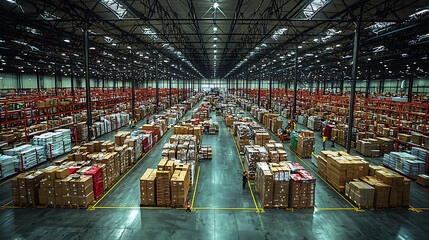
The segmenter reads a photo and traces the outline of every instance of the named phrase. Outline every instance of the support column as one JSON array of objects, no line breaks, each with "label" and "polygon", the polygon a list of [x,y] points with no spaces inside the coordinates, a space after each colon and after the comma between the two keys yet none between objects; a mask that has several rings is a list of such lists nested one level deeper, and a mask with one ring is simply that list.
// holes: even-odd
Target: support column
[{"label": "support column", "polygon": [[269,98],[268,105],[269,109],[271,109],[272,93],[273,78],[273,74],[271,70],[269,81]]},{"label": "support column", "polygon": [[58,75],[57,71],[56,66],[55,64],[54,80],[54,84],[55,96],[58,96],[58,78],[57,73]]},{"label": "support column", "polygon": [[261,82],[263,77],[260,77],[264,75],[259,75],[258,86],[258,106],[261,106],[261,98],[260,100],[261,96]]},{"label": "support column", "polygon": [[366,87],[365,98],[369,98],[369,96],[371,81],[368,73],[367,75],[368,76],[367,78]]},{"label": "support column", "polygon": [[357,22],[355,26],[354,44],[353,49],[353,55],[352,76],[351,91],[350,98],[349,119],[348,126],[347,143],[346,148],[348,153],[350,153],[351,147],[353,123],[354,114],[355,100],[356,81],[357,77],[357,69],[359,53],[360,28],[360,22]]},{"label": "support column", "polygon": [[84,44],[85,64],[85,69],[86,93],[87,113],[87,119],[88,135],[88,139],[92,141],[92,133],[91,129],[92,125],[92,108],[90,92],[90,88],[89,69],[89,47],[88,30],[89,29],[85,28],[84,33]]},{"label": "support column", "polygon": [[159,84],[158,86],[159,82],[159,70],[158,68],[159,60],[157,57],[155,65],[155,75],[156,73],[155,79],[156,83],[155,81],[156,89],[156,112],[158,112],[159,108]]},{"label": "support column", "polygon": [[131,76],[130,80],[131,85],[132,101],[132,110],[133,120],[136,119],[135,108],[135,79]]},{"label": "support column", "polygon": [[292,119],[295,120],[296,118],[296,109],[297,91],[297,87],[298,75],[297,71],[298,63],[298,43],[296,46],[295,58],[294,71],[294,89],[293,106],[293,110]]},{"label": "support column", "polygon": [[70,73],[71,83],[71,93],[74,98],[75,93],[74,90],[74,76],[73,69],[71,69],[71,75]]},{"label": "support column", "polygon": [[414,81],[413,75],[410,75],[409,79],[408,94],[408,102],[412,102],[413,85],[413,79]]},{"label": "support column", "polygon": [[343,95],[344,87],[344,77],[342,73],[342,78],[340,80],[340,95],[342,96]]},{"label": "support column", "polygon": [[116,92],[116,78],[114,75],[113,84],[113,92]]},{"label": "support column", "polygon": [[172,105],[172,76],[170,76],[169,79],[169,96],[170,108]]},{"label": "support column", "polygon": [[37,92],[40,93],[40,74],[39,69],[36,74],[37,88]]},{"label": "support column", "polygon": [[317,82],[316,86],[317,84],[316,95],[319,95],[320,82],[318,78]]}]

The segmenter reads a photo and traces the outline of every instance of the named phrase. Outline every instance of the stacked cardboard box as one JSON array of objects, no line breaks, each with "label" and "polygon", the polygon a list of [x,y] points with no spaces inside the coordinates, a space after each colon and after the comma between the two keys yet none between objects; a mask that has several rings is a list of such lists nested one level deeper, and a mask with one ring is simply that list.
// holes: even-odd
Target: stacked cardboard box
[{"label": "stacked cardboard box", "polygon": [[256,183],[256,187],[262,207],[272,207],[273,203],[274,182],[273,175],[270,170],[269,166],[265,163],[261,162],[257,164]]},{"label": "stacked cardboard box", "polygon": [[175,207],[185,207],[187,197],[189,189],[189,172],[186,170],[181,170],[177,169],[179,170],[175,170],[171,178],[171,205]]},{"label": "stacked cardboard box", "polygon": [[273,207],[277,207],[284,208],[288,206],[289,196],[289,186],[290,174],[290,170],[288,166],[283,164],[282,165],[271,163],[269,164],[273,177],[274,182],[273,201]]},{"label": "stacked cardboard box", "polygon": [[373,208],[375,192],[375,188],[368,184],[360,181],[354,181],[346,183],[345,188],[345,195],[349,197],[355,205],[362,209],[365,208]]},{"label": "stacked cardboard box", "polygon": [[327,179],[340,193],[344,193],[345,187],[346,182],[352,181],[354,179],[368,175],[369,169],[369,163],[364,160],[360,157],[350,155],[344,152],[322,151],[320,157],[326,160],[327,164]]},{"label": "stacked cardboard box", "polygon": [[356,151],[364,156],[369,157],[379,157],[380,155],[379,143],[378,142],[376,139],[363,139],[361,140],[357,140]]},{"label": "stacked cardboard box", "polygon": [[322,124],[321,119],[320,117],[316,116],[312,116],[308,117],[308,125],[307,123],[308,128],[314,131],[320,131],[321,129]]},{"label": "stacked cardboard box", "polygon": [[297,154],[302,158],[311,158],[311,155],[314,151],[315,140],[314,136],[314,132],[305,130],[302,130],[300,134],[298,135],[297,144]]},{"label": "stacked cardboard box", "polygon": [[389,203],[389,207],[406,207],[409,205],[410,189],[410,181],[399,174],[393,171],[386,169],[381,170],[377,170],[375,173],[375,177],[379,179],[386,184],[391,186],[390,196]]},{"label": "stacked cardboard box", "polygon": [[290,191],[289,206],[292,208],[313,208],[315,205],[315,194],[316,180],[309,173],[304,170],[302,170],[292,174],[291,175]]},{"label": "stacked cardboard box", "polygon": [[201,146],[200,155],[201,153],[201,158],[206,159],[212,159],[212,146]]},{"label": "stacked cardboard box", "polygon": [[155,169],[150,169],[149,167],[140,179],[140,193],[141,205],[146,205],[155,206],[156,204],[155,184],[156,180],[156,174],[157,170]]},{"label": "stacked cardboard box", "polygon": [[391,186],[384,183],[380,180],[376,178],[373,176],[363,176],[365,177],[360,177],[359,179],[371,186],[375,189],[374,202],[374,208],[377,209],[385,209],[389,207],[389,203],[390,193]]},{"label": "stacked cardboard box", "polygon": [[335,142],[342,146],[344,146],[346,145],[347,133],[347,129],[348,129],[346,125],[344,124],[336,124],[332,130],[331,137],[332,138],[336,137],[335,138]]},{"label": "stacked cardboard box", "polygon": [[416,183],[417,183],[422,186],[426,187],[429,186],[429,176],[425,174],[419,174],[417,177]]},{"label": "stacked cardboard box", "polygon": [[244,167],[247,172],[248,172],[249,178],[253,179],[255,177],[256,171],[256,164],[261,161],[264,161],[268,161],[268,159],[263,157],[262,155],[262,160],[261,159],[261,155],[262,151],[266,155],[268,155],[267,151],[263,148],[259,146],[255,146],[247,145],[244,152],[245,153],[244,160]]},{"label": "stacked cardboard box", "polygon": [[156,200],[157,206],[167,207],[170,206],[171,202],[170,187],[170,177],[171,172],[169,171],[163,171],[158,169],[156,173]]},{"label": "stacked cardboard box", "polygon": [[255,133],[255,145],[264,146],[270,140],[270,136],[266,130],[256,130]]},{"label": "stacked cardboard box", "polygon": [[39,170],[37,171],[30,171],[26,173],[22,173],[15,177],[11,179],[11,186],[13,202],[14,206],[28,206],[35,207],[39,204],[39,200],[38,195],[40,187],[40,182],[45,176],[45,170]]}]

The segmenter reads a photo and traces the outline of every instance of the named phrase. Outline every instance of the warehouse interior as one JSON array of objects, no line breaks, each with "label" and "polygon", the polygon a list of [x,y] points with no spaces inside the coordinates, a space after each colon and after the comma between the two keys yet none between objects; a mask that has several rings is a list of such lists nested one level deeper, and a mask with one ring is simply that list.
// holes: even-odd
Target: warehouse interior
[{"label": "warehouse interior", "polygon": [[1,0],[0,5],[0,129],[0,236],[5,239],[134,239],[138,238],[239,239],[394,239],[422,239],[426,234],[429,199],[429,79],[428,73],[429,2],[422,0],[391,1],[385,0],[304,0],[137,0],[60,1],[54,0]]}]

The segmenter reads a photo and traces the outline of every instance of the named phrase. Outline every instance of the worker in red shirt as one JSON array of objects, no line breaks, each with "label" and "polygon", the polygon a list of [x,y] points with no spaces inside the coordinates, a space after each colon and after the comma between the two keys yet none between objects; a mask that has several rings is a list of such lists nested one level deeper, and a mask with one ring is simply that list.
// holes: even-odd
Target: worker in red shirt
[{"label": "worker in red shirt", "polygon": [[188,198],[186,205],[186,212],[191,212],[191,208],[190,201]]}]

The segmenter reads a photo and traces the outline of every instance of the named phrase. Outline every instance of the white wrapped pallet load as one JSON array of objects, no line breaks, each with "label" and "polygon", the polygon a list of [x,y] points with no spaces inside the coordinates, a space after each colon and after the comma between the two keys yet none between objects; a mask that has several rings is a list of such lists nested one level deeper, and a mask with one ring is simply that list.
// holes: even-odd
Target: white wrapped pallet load
[{"label": "white wrapped pallet load", "polygon": [[71,151],[71,131],[68,129],[57,129],[59,130],[55,130],[55,132],[60,133],[62,137],[64,153],[72,152]]},{"label": "white wrapped pallet load", "polygon": [[0,155],[0,179],[3,179],[12,175],[15,173],[15,169],[14,165],[18,160],[16,156],[14,156]]},{"label": "white wrapped pallet load", "polygon": [[5,155],[12,156],[16,157],[15,162],[15,169],[19,171],[22,171],[35,166],[40,163],[46,161],[46,156],[44,150],[42,146],[32,146],[27,144],[11,149],[3,151]]}]

